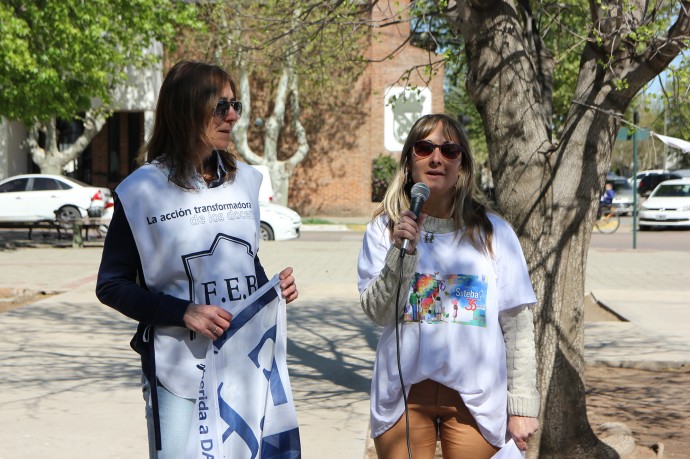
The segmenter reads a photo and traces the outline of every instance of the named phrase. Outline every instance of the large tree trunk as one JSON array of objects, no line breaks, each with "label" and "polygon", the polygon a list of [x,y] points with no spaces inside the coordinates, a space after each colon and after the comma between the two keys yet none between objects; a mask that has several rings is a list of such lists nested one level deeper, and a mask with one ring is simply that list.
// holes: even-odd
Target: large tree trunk
[{"label": "large tree trunk", "polygon": [[[556,458],[598,458],[619,457],[616,452],[597,438],[590,427],[586,414],[584,374],[584,283],[587,255],[593,223],[621,117],[639,89],[667,66],[680,48],[668,44],[666,51],[633,56],[634,47],[625,46],[621,30],[609,30],[612,38],[601,46],[586,45],[582,56],[579,79],[560,139],[553,139],[550,131],[552,106],[551,91],[553,63],[546,53],[537,32],[525,20],[530,14],[511,1],[490,0],[458,2],[453,20],[464,38],[469,69],[467,88],[483,120],[499,210],[515,227],[521,241],[539,303],[535,309],[538,362],[538,388],[542,396],[540,420],[542,429],[530,443],[529,457]],[[607,27],[605,16],[614,14],[613,10],[600,10],[601,4],[594,1],[590,5],[597,28]],[[614,79],[627,78],[628,87],[617,91]],[[616,59],[616,67],[601,67],[612,54]],[[646,10],[646,4],[640,0],[635,11],[642,16]],[[688,32],[687,16],[683,15],[678,28]],[[628,24],[639,24],[640,17],[626,17]]]}]

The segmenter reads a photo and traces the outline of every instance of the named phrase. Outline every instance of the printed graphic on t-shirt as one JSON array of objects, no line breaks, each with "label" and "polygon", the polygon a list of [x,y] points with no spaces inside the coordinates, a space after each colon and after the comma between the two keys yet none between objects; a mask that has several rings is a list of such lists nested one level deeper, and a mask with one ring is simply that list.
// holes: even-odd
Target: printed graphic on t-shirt
[{"label": "printed graphic on t-shirt", "polygon": [[424,274],[416,273],[412,282],[412,288],[404,311],[403,322],[416,322],[436,324],[446,323],[479,326],[486,327],[486,298],[488,283],[484,276],[457,274],[442,276],[438,273],[430,274]]}]

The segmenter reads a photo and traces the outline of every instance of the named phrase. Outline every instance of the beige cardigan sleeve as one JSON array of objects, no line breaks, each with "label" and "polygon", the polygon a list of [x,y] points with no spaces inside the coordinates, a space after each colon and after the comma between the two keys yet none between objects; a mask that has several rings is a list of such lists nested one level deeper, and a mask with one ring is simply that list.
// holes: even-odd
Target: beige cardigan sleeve
[{"label": "beige cardigan sleeve", "polygon": [[524,305],[503,311],[499,315],[499,321],[504,337],[506,351],[508,386],[508,413],[512,415],[530,417],[538,417],[540,408],[540,396],[536,388],[536,361],[533,316],[531,309]]},{"label": "beige cardigan sleeve", "polygon": [[[399,282],[400,258],[400,250],[392,244],[387,254],[385,264],[379,275],[360,295],[361,306],[365,314],[377,325],[383,326],[394,322],[395,296]],[[413,276],[418,259],[418,253],[416,249],[413,254],[406,255],[403,259],[403,277],[400,292],[399,304],[402,309],[404,305],[410,282]]]}]

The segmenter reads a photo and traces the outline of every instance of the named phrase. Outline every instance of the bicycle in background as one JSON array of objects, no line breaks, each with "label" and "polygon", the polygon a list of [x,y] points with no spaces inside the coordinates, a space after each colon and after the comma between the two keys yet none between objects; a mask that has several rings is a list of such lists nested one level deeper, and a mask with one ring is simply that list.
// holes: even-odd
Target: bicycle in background
[{"label": "bicycle in background", "polygon": [[617,211],[613,205],[602,205],[599,210],[597,218],[594,225],[597,230],[601,233],[608,234],[614,233],[620,225],[620,217]]}]

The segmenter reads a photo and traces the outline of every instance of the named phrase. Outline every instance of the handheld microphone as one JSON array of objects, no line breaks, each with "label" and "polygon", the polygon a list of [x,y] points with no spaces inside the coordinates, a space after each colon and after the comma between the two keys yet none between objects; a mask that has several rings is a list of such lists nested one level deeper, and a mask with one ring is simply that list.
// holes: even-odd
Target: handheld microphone
[{"label": "handheld microphone", "polygon": [[[415,217],[418,217],[425,202],[428,198],[430,194],[430,190],[428,186],[421,182],[419,182],[414,184],[411,190],[411,202],[410,209],[415,215]],[[405,239],[401,247],[401,257],[404,257],[410,241]]]}]

